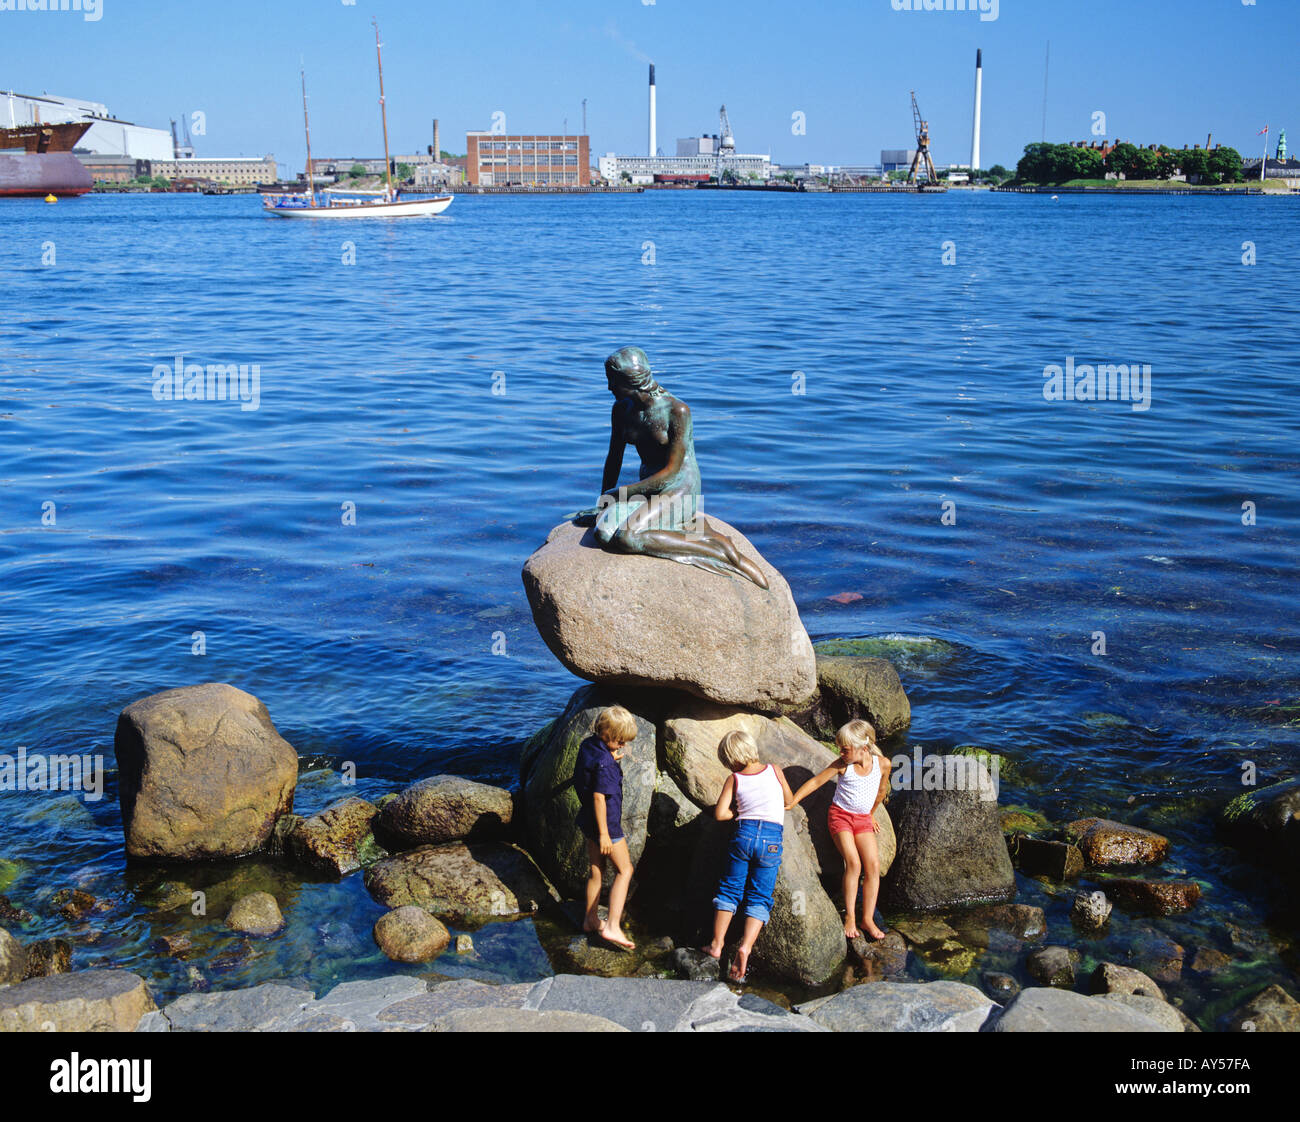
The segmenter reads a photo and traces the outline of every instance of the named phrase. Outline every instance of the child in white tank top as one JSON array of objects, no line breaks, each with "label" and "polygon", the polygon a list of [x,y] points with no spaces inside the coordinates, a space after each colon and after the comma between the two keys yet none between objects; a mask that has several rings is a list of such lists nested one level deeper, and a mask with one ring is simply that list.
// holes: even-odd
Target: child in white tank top
[{"label": "child in white tank top", "polygon": [[854,720],[841,727],[836,737],[840,758],[800,787],[793,797],[792,806],[834,777],[837,785],[828,816],[828,828],[845,864],[843,884],[845,907],[845,935],[849,938],[860,936],[856,915],[859,880],[862,879],[862,926],[873,939],[883,939],[885,933],[875,924],[874,913],[879,891],[880,870],[874,813],[887,794],[890,763],[879,751],[871,724],[863,720]]},{"label": "child in white tank top", "polygon": [[702,950],[720,960],[730,923],[737,910],[746,913],[743,933],[729,977],[742,982],[747,977],[749,954],[770,914],[775,883],[783,854],[783,829],[786,806],[792,796],[781,769],[761,763],[755,742],[747,733],[737,730],[724,737],[718,748],[719,759],[732,773],[724,784],[714,809],[717,821],[737,820],[736,828],[727,851],[727,863],[714,900],[715,918],[712,942]]}]

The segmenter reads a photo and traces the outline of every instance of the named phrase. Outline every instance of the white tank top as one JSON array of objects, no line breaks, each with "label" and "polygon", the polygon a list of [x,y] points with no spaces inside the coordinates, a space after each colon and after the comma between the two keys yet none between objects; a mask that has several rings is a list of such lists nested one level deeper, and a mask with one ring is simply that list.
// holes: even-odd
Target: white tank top
[{"label": "white tank top", "polygon": [[762,772],[747,775],[740,772],[734,772],[737,815],[739,820],[757,820],[784,824],[784,793],[773,766],[769,764]]},{"label": "white tank top", "polygon": [[866,776],[858,775],[855,764],[850,764],[837,779],[836,789],[832,802],[847,812],[853,814],[867,814],[872,811],[879,789],[881,777],[879,758],[873,753],[871,757],[872,769]]}]

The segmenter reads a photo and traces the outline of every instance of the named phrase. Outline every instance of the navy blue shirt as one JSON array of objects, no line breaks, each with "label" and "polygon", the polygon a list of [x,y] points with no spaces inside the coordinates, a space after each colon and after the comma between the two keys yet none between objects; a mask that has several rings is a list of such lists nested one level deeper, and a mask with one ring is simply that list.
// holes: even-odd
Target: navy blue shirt
[{"label": "navy blue shirt", "polygon": [[598,737],[593,735],[582,742],[577,753],[574,772],[574,787],[581,805],[576,822],[585,835],[598,841],[599,835],[595,817],[593,795],[599,793],[605,796],[607,827],[609,838],[615,842],[624,836],[621,824],[621,805],[623,776],[621,768],[608,749]]}]

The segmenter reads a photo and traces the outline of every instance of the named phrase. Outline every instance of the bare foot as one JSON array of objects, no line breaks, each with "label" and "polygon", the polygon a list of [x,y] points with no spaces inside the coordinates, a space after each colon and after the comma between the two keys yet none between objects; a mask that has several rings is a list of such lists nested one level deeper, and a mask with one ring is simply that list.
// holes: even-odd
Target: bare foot
[{"label": "bare foot", "polygon": [[866,925],[867,934],[874,940],[878,941],[882,940],[886,937],[886,933],[872,923]]},{"label": "bare foot", "polygon": [[859,937],[861,933],[853,919],[851,918],[845,920],[844,928],[844,932],[847,939],[853,939]]},{"label": "bare foot", "polygon": [[716,947],[711,944],[710,945],[700,948],[701,952],[706,954],[715,959],[720,959],[723,947]]},{"label": "bare foot", "polygon": [[624,950],[630,951],[635,949],[635,943],[628,939],[620,928],[611,928],[606,924],[599,929],[599,935],[606,941]]},{"label": "bare foot", "polygon": [[589,918],[584,921],[582,928],[582,932],[590,934],[600,932],[603,925],[598,918],[594,920]]},{"label": "bare foot", "polygon": [[737,951],[729,972],[729,978],[740,983],[746,981],[749,955],[749,950],[742,946]]}]

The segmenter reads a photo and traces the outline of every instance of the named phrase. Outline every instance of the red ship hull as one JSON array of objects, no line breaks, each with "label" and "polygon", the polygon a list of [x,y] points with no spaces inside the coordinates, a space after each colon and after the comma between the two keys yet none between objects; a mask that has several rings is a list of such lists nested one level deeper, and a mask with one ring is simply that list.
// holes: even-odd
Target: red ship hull
[{"label": "red ship hull", "polygon": [[68,152],[27,153],[21,150],[0,150],[0,197],[43,197],[51,194],[60,197],[78,196],[89,192],[94,185],[89,172],[76,156]]}]

